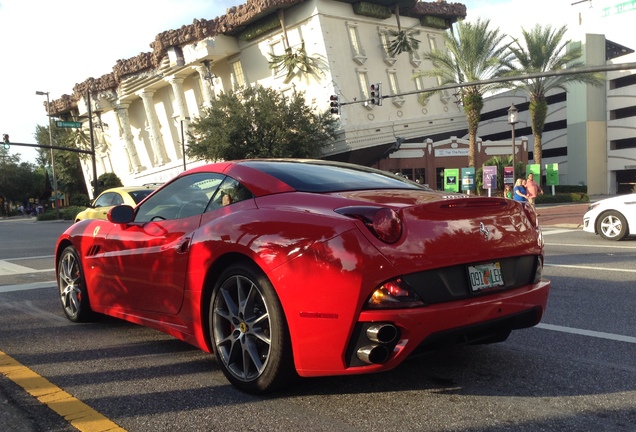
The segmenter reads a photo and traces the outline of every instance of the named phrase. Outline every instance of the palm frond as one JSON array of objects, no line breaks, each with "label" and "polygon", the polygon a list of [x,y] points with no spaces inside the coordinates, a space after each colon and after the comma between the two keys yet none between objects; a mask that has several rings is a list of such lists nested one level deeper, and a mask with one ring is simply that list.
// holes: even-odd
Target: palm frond
[{"label": "palm frond", "polygon": [[413,36],[416,32],[412,30],[397,30],[399,31],[390,30],[389,33],[393,38],[389,43],[387,48],[389,56],[394,57],[404,52],[408,52],[409,53],[417,51],[421,42]]}]

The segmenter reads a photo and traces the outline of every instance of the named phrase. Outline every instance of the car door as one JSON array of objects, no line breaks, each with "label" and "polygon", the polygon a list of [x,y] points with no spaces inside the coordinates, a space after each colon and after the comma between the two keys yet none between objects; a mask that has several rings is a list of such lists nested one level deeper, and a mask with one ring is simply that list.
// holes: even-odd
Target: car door
[{"label": "car door", "polygon": [[106,192],[101,195],[98,198],[93,204],[92,208],[86,209],[86,219],[106,219],[108,210],[117,203],[123,202],[121,196],[116,192]]},{"label": "car door", "polygon": [[102,262],[105,268],[104,286],[110,294],[111,305],[125,309],[147,311],[172,315],[178,313],[182,303],[191,241],[194,233],[200,225],[201,217],[210,199],[223,178],[221,174],[207,173],[197,173],[180,178],[161,189],[152,197],[137,208],[135,219],[132,223],[115,225],[109,233],[105,243],[108,252],[104,254]]}]

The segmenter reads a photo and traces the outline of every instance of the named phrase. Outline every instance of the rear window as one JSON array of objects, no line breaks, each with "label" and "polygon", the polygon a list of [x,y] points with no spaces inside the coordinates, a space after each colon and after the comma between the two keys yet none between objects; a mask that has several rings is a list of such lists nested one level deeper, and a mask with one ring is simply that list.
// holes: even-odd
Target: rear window
[{"label": "rear window", "polygon": [[355,190],[400,189],[422,189],[429,190],[426,187],[386,172],[350,164],[322,161],[303,162],[281,161],[244,161],[243,164],[266,173],[282,181],[298,191],[309,192],[333,192]]},{"label": "rear window", "polygon": [[155,190],[153,189],[142,189],[144,190],[140,190],[129,192],[129,194],[133,199],[136,204],[137,204]]}]

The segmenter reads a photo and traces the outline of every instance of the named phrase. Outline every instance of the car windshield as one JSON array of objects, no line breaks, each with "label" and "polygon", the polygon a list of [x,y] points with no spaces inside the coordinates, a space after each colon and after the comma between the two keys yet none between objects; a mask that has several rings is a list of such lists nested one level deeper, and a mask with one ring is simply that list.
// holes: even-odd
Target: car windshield
[{"label": "car windshield", "polygon": [[395,189],[429,189],[424,186],[383,171],[341,163],[315,161],[309,162],[285,161],[244,161],[243,164],[266,173],[284,182],[298,191],[323,193],[354,190]]}]

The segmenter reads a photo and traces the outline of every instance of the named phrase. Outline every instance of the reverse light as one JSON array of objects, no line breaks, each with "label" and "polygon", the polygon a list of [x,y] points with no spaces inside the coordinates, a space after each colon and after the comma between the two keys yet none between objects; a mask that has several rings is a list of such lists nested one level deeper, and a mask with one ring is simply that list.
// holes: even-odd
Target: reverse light
[{"label": "reverse light", "polygon": [[376,289],[372,294],[367,302],[367,308],[374,309],[403,308],[407,308],[423,306],[424,302],[419,297],[400,277],[386,282]]},{"label": "reverse light", "polygon": [[541,281],[542,277],[543,267],[543,259],[540,255],[537,259],[535,274],[533,281],[534,285],[535,284]]},{"label": "reverse light", "polygon": [[393,209],[385,207],[350,206],[334,210],[340,214],[356,218],[362,221],[365,225],[377,238],[386,243],[391,244],[397,242],[400,238],[402,234],[402,222],[398,214]]}]

